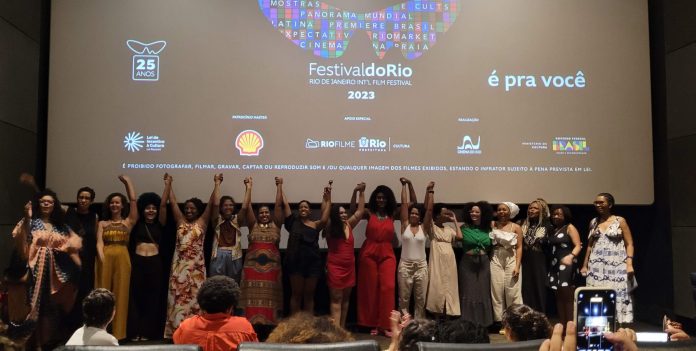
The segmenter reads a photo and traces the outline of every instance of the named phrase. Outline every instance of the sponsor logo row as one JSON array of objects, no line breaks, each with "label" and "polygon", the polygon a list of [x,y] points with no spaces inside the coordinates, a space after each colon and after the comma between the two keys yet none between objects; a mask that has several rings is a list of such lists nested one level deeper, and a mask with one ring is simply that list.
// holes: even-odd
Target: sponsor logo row
[{"label": "sponsor logo row", "polygon": [[[356,149],[362,152],[388,152],[394,149],[409,149],[411,145],[402,143],[392,143],[390,138],[373,138],[364,136],[356,140],[347,139],[343,140],[323,140],[311,138],[307,138],[304,145],[305,149]],[[161,151],[166,145],[165,140],[155,135],[144,135],[137,131],[133,131],[126,134],[123,141],[124,148],[130,152],[148,151],[153,152]],[[586,155],[591,150],[585,137],[556,137],[551,142],[551,150],[558,155]],[[259,156],[264,146],[263,136],[258,131],[249,129],[239,133],[235,140],[235,146],[241,156]],[[456,153],[462,155],[479,155],[483,153],[482,136],[464,135],[461,144],[455,147]],[[539,150],[548,150],[548,142],[523,142],[522,145]]]}]

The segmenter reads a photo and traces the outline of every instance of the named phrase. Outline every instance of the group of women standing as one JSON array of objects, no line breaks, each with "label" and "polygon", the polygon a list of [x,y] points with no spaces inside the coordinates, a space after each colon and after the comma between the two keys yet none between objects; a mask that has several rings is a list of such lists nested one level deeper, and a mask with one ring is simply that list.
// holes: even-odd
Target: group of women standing
[{"label": "group of women standing", "polygon": [[[435,315],[459,316],[484,326],[500,320],[506,306],[523,302],[543,312],[547,285],[556,291],[559,313],[563,321],[572,318],[572,294],[581,246],[578,230],[573,225],[570,210],[564,206],[549,207],[543,199],[533,200],[521,225],[513,221],[520,210],[514,203],[505,202],[498,204],[494,221],[493,208],[484,201],[466,204],[461,226],[452,210],[434,202],[435,183],[427,184],[423,206],[418,206],[414,187],[408,179],[401,178],[401,205],[398,211],[394,192],[384,184],[375,188],[366,204],[364,182],[354,188],[349,208],[331,205],[332,182],[323,188],[320,219],[312,220],[310,203],[305,200],[299,202],[297,214],[293,214],[283,191],[283,178],[275,177],[276,195],[274,206],[261,205],[255,213],[252,206],[253,179],[244,178],[245,194],[236,222],[249,228],[249,245],[243,262],[240,307],[253,325],[275,325],[283,310],[282,266],[290,276],[291,312],[314,309],[313,300],[318,279],[325,270],[330,293],[331,313],[334,320],[344,326],[352,289],[357,283],[358,324],[372,328],[372,334],[389,333],[397,278],[400,310],[407,313],[413,294],[416,318],[424,317],[426,310]],[[128,195],[113,193],[106,198],[104,214],[96,225],[96,249],[95,286],[113,290],[117,300],[112,334],[120,339],[125,339],[130,297],[131,327],[138,338],[156,338],[157,310],[158,287],[163,271],[159,244],[163,236],[168,202],[176,225],[176,243],[168,284],[167,310],[164,337],[170,337],[181,321],[199,311],[195,296],[206,275],[203,247],[207,224],[218,211],[222,173],[214,176],[214,189],[206,206],[197,198],[185,200],[182,212],[177,203],[170,175],[164,174],[164,194],[145,193],[136,201],[132,181],[126,176],[120,176]],[[27,262],[30,304],[27,321],[38,322],[39,330],[47,330],[56,309],[69,309],[76,290],[70,286],[80,269],[81,238],[65,224],[64,215],[55,193],[43,190],[25,209],[25,217],[12,232],[17,250]],[[589,244],[582,267],[588,285],[613,287],[618,293],[618,322],[632,322],[632,305],[627,283],[633,274],[633,242],[626,220],[612,214],[614,198],[603,192],[594,200],[598,216],[590,224]],[[365,240],[359,252],[356,272],[353,230],[362,218],[367,220]],[[401,219],[402,254],[398,263],[393,248],[395,236],[394,219]],[[284,263],[279,252],[280,230],[283,223],[290,234]],[[322,229],[329,248],[325,267],[319,255],[318,239]],[[457,265],[452,244],[459,241],[464,253]],[[426,255],[426,244],[430,241],[429,260]]]}]

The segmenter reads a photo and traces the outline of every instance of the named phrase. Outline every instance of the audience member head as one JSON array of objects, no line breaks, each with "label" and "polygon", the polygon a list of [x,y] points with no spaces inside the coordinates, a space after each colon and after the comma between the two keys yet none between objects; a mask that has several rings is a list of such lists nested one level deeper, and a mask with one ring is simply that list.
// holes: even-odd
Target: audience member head
[{"label": "audience member head", "polygon": [[396,208],[396,200],[395,196],[393,192],[390,188],[385,185],[379,185],[371,194],[369,200],[368,207],[370,211],[374,214],[381,213],[388,216],[392,216]]},{"label": "audience member head", "polygon": [[464,319],[459,318],[438,324],[438,328],[437,341],[444,343],[466,343],[470,344],[477,343],[489,343],[490,341],[487,328]]},{"label": "audience member head", "polygon": [[209,278],[203,282],[198,292],[197,299],[198,303],[203,311],[207,313],[230,313],[235,306],[237,306],[240,293],[240,289],[237,283],[230,277],[222,275],[218,275]]},{"label": "audience member head", "polygon": [[435,321],[423,319],[415,319],[407,324],[401,331],[398,349],[400,351],[418,351],[417,342],[439,342],[438,337],[438,325]]},{"label": "audience member head", "polygon": [[327,316],[316,317],[306,312],[300,312],[280,322],[268,337],[267,342],[274,343],[313,344],[353,341],[354,339],[351,333],[342,328]]},{"label": "audience member head", "polygon": [[102,288],[98,288],[93,290],[84,298],[82,307],[85,325],[89,327],[94,327],[104,329],[112,320],[115,314],[115,298],[112,292],[107,289]]},{"label": "audience member head", "polygon": [[543,313],[535,311],[529,306],[521,304],[516,304],[508,307],[504,312],[502,318],[502,323],[506,333],[506,337],[512,341],[522,341],[540,339],[545,339],[550,337],[552,331],[551,326],[547,318]]}]

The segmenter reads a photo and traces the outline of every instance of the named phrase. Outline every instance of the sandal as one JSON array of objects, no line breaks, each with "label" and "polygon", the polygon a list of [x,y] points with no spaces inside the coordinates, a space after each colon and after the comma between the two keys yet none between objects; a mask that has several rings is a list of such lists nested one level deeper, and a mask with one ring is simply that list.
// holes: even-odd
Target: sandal
[{"label": "sandal", "polygon": [[380,333],[379,332],[377,328],[375,328],[371,330],[370,333],[371,336],[376,336]]}]

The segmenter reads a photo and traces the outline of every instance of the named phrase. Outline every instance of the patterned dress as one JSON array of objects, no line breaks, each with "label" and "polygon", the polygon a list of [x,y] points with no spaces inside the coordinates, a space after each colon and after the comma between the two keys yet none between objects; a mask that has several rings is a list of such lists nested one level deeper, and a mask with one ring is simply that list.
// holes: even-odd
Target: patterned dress
[{"label": "patterned dress", "polygon": [[[70,291],[76,288],[70,289],[65,286],[69,283],[75,283],[79,275],[79,266],[70,258],[70,254],[77,253],[81,246],[81,239],[67,226],[54,226],[49,230],[41,219],[35,218],[30,220],[26,241],[29,248],[27,264],[29,272],[29,280],[27,285],[30,310],[25,320],[29,322],[33,322],[45,317],[52,322],[58,323],[56,314],[58,309],[56,305],[60,303],[52,299],[62,293],[68,292],[68,299],[63,301],[63,310],[70,310],[75,297]],[[57,337],[57,324],[40,331],[39,343],[47,342]],[[13,237],[20,235],[25,220],[21,220],[16,226],[12,233]]]},{"label": "patterned dress", "polygon": [[172,261],[168,298],[167,319],[163,337],[171,339],[174,331],[183,320],[198,313],[200,309],[196,299],[198,291],[206,276],[206,272],[203,251],[203,247],[206,227],[200,225],[196,222],[192,223],[183,222],[178,227],[174,257]]},{"label": "patterned dress", "polygon": [[266,225],[257,223],[248,235],[249,245],[245,259],[242,275],[240,307],[244,309],[246,318],[253,324],[275,325],[282,314],[283,306],[281,259],[278,244],[280,240],[280,229],[273,223]]},{"label": "patterned dress", "polygon": [[617,319],[619,323],[633,323],[633,306],[631,297],[628,288],[626,259],[627,255],[624,242],[622,229],[620,227],[620,217],[614,215],[614,219],[609,225],[605,232],[602,232],[599,227],[597,218],[593,219],[590,224],[590,237],[594,238],[595,242],[590,253],[588,264],[587,286],[611,288],[615,289],[617,293]]},{"label": "patterned dress", "polygon": [[574,246],[571,236],[568,233],[568,226],[566,225],[560,228],[549,238],[549,242],[552,246],[552,252],[553,256],[551,269],[548,274],[549,276],[549,286],[554,290],[558,290],[558,288],[571,287],[575,285],[574,282],[578,266],[576,257],[573,257],[572,264],[571,266],[567,266],[561,263],[561,260],[572,253]]}]

